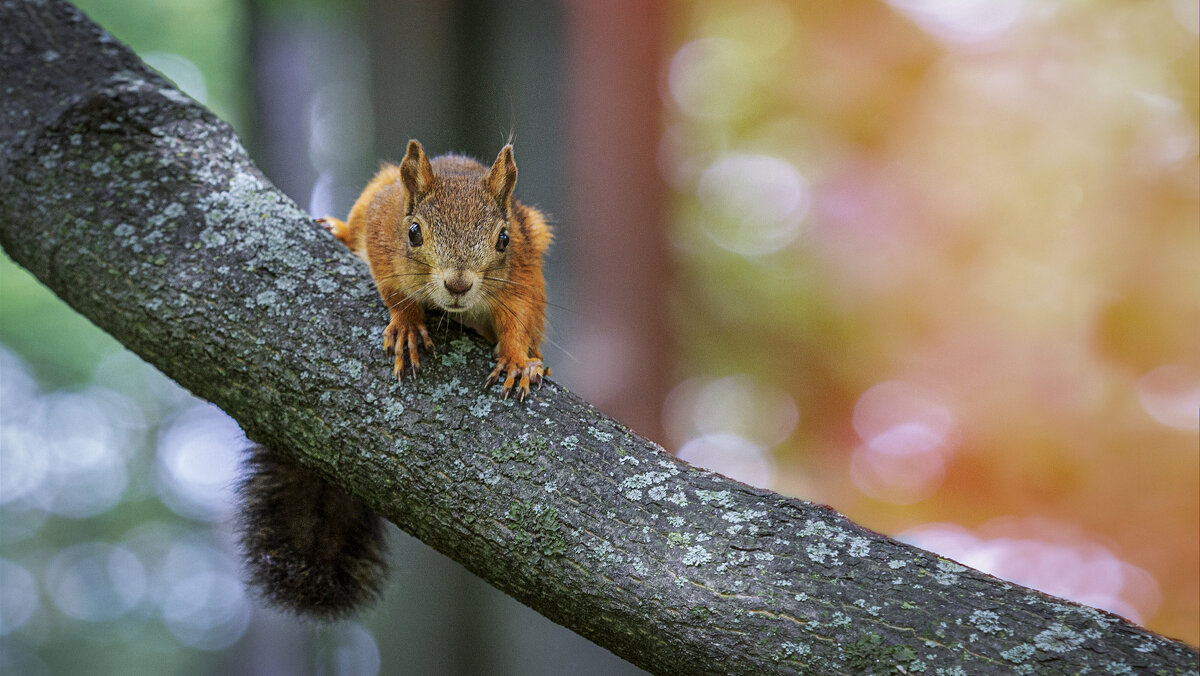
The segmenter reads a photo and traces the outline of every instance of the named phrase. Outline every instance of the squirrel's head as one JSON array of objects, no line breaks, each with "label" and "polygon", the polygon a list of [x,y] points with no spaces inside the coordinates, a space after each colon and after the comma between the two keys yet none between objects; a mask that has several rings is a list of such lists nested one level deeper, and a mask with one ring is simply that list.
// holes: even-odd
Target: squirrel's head
[{"label": "squirrel's head", "polygon": [[399,169],[404,190],[404,216],[395,233],[403,255],[414,264],[407,267],[412,279],[401,282],[407,293],[451,313],[490,311],[499,289],[512,283],[509,278],[513,246],[519,246],[521,234],[513,221],[513,192],[518,174],[511,145],[506,145],[500,152],[490,170],[471,158],[448,155],[429,160],[419,142],[411,140]]}]

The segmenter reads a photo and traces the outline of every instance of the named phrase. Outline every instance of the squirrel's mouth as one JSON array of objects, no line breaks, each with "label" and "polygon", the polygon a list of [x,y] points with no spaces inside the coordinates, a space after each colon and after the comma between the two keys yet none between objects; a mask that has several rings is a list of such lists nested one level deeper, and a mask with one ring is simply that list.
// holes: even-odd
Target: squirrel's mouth
[{"label": "squirrel's mouth", "polygon": [[469,309],[468,305],[463,303],[461,299],[456,298],[447,303],[445,302],[439,303],[442,310],[449,313],[461,313],[465,312]]}]

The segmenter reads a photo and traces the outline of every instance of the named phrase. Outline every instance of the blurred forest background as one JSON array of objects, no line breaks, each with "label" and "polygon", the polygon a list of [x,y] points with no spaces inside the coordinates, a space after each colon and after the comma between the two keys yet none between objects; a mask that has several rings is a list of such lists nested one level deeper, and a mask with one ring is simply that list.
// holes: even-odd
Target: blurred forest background
[{"label": "blurred forest background", "polygon": [[[689,461],[792,496],[827,503],[865,525],[1011,580],[1106,609],[1194,645],[1199,641],[1200,209],[1196,0],[937,0],[610,2],[531,0],[81,0],[81,9],[237,129],[264,173],[315,216],[344,214],[380,159],[398,159],[412,136],[434,153],[457,150],[490,160],[512,134],[520,173],[517,195],[553,214],[559,234],[549,260],[551,364],[558,380]],[[496,592],[426,546],[396,531],[393,580],[379,609],[330,627],[307,626],[259,607],[242,585],[231,539],[232,487],[244,441],[235,423],[147,367],[3,257],[0,282],[0,673],[60,674],[619,674],[639,671]]]}]

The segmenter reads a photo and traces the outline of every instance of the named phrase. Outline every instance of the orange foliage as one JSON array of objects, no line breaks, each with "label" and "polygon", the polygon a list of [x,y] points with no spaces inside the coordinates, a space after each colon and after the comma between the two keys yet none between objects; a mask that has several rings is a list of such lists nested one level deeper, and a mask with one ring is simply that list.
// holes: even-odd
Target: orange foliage
[{"label": "orange foliage", "polygon": [[[682,269],[675,314],[686,351],[679,368],[688,377],[668,402],[666,426],[680,454],[797,496],[829,503],[863,523],[1012,579],[1113,611],[1195,645],[1200,639],[1198,595],[1200,345],[1200,163],[1197,158],[1198,55],[1195,3],[960,3],[923,0],[792,4],[714,0],[678,5],[678,39],[663,89],[669,113],[662,165],[678,199],[674,239]],[[781,411],[790,422],[783,434],[769,424],[742,430],[712,412],[732,407]]]}]

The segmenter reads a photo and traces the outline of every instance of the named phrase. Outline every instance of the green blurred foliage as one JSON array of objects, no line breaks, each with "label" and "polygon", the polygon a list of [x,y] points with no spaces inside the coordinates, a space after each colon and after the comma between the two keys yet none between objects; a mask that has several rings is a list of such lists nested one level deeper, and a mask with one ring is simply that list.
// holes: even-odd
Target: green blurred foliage
[{"label": "green blurred foliage", "polygon": [[243,116],[242,109],[247,103],[243,95],[244,70],[248,55],[245,12],[246,3],[235,0],[80,0],[74,5],[153,65],[160,63],[153,58],[157,54],[175,55],[190,62],[200,72],[206,93],[203,97],[185,81],[175,82],[240,131]]},{"label": "green blurred foliage", "polygon": [[105,356],[123,348],[120,344],[62,302],[40,282],[6,256],[0,258],[0,342],[24,357],[46,388],[59,388],[87,382],[97,363]]}]

